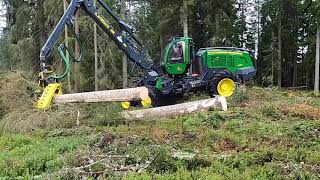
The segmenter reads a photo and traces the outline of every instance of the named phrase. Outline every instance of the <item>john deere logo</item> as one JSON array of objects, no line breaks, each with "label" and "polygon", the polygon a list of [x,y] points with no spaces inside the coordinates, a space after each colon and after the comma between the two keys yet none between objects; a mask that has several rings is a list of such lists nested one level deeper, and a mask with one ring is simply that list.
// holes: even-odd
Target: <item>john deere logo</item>
[{"label": "john deere logo", "polygon": [[180,66],[178,66],[177,69],[178,71],[182,71],[182,67]]}]

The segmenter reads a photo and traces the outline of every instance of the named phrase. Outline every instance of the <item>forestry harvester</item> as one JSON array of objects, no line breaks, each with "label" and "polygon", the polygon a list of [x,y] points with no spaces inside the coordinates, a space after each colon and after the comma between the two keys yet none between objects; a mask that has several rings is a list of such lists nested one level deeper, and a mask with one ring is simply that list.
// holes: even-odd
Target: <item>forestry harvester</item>
[{"label": "forestry harvester", "polygon": [[[59,46],[58,50],[66,66],[63,75],[56,75],[47,64],[47,59],[55,43],[66,25],[72,26],[74,22],[74,15],[81,7],[115,43],[127,56],[134,64],[140,67],[144,74],[134,86],[138,87],[143,86],[148,88],[149,97],[141,101],[121,102],[123,108],[127,109],[134,104],[139,104],[145,107],[157,106],[161,99],[168,99],[171,97],[181,97],[184,93],[204,91],[208,93],[212,96],[218,95],[226,97],[232,96],[236,88],[237,84],[250,80],[256,74],[256,70],[253,65],[254,54],[246,49],[230,47],[216,47],[202,48],[195,52],[192,39],[185,37],[172,38],[171,42],[165,47],[162,57],[161,66],[157,65],[149,56],[146,48],[135,34],[133,28],[118,17],[103,0],[96,0],[107,14],[109,14],[115,24],[111,24],[109,20],[97,9],[92,0],[72,0],[68,8],[41,50],[40,57],[40,62],[39,85],[45,88],[41,97],[37,104],[37,108],[42,109],[48,109],[54,96],[61,94],[61,89],[60,80],[66,77],[70,68],[69,60],[66,55],[68,48],[63,45]],[[77,36],[75,40],[80,40]]]}]

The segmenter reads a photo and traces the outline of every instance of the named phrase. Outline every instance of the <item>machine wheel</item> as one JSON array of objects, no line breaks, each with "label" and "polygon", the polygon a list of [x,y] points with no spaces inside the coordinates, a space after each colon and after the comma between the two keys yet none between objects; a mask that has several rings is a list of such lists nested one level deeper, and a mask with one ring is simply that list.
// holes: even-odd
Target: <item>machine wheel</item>
[{"label": "machine wheel", "polygon": [[131,108],[132,107],[136,107],[140,105],[140,102],[136,101],[124,101],[126,102],[121,102],[121,107],[125,110],[127,110]]},{"label": "machine wheel", "polygon": [[149,97],[147,99],[140,102],[141,107],[146,108],[154,107],[158,106],[159,98],[157,93],[156,90],[150,90],[149,88],[150,94],[149,92]]},{"label": "machine wheel", "polygon": [[221,95],[219,96],[229,97],[233,95],[236,88],[236,85],[234,76],[229,71],[225,70],[220,70],[222,71],[219,71],[215,74],[213,76],[209,83],[208,91],[210,95],[210,96]]},{"label": "machine wheel", "polygon": [[128,110],[131,106],[131,102],[127,101],[123,102],[121,102],[121,107],[126,110]]},{"label": "machine wheel", "polygon": [[121,107],[126,110],[131,109],[129,108],[133,106],[136,107],[140,107],[147,108],[154,107],[158,106],[159,102],[159,97],[156,91],[157,90],[150,90],[149,88],[149,97],[147,99],[140,101],[134,101],[128,102],[130,101],[122,102],[121,103]]}]

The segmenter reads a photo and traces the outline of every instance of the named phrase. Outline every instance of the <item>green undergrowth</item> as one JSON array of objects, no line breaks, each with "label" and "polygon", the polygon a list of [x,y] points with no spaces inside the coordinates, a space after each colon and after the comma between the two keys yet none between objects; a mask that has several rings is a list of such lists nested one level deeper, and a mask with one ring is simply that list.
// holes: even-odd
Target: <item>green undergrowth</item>
[{"label": "green undergrowth", "polygon": [[[228,112],[211,111],[172,118],[163,118],[151,121],[128,122],[119,117],[119,104],[92,104],[82,108],[80,112],[79,124],[58,129],[48,128],[39,128],[30,132],[13,134],[5,133],[0,137],[0,179],[18,178],[59,179],[74,179],[103,177],[113,179],[273,179],[320,179],[320,97],[309,92],[297,91],[279,91],[274,88],[266,88],[252,87],[239,90],[233,98],[228,99],[230,108]],[[192,96],[188,99],[198,99]]]}]

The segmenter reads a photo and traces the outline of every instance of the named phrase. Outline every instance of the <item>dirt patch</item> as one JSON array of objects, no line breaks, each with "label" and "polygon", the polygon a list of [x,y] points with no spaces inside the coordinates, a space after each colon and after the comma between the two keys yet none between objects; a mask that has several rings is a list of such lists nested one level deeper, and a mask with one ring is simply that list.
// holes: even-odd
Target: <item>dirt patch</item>
[{"label": "dirt patch", "polygon": [[187,131],[183,131],[181,135],[181,141],[189,143],[193,142],[196,138],[197,136],[194,134]]},{"label": "dirt patch", "polygon": [[103,132],[100,136],[100,137],[99,141],[95,144],[95,146],[101,149],[107,147],[114,142],[115,138],[116,137],[112,134],[107,132]]},{"label": "dirt patch", "polygon": [[222,152],[226,151],[230,151],[235,150],[239,148],[239,145],[233,141],[229,139],[224,139],[222,140],[217,143],[218,147],[218,150]]},{"label": "dirt patch", "polygon": [[151,135],[153,139],[159,142],[166,142],[168,139],[169,133],[166,129],[162,128],[152,128],[151,131]]},{"label": "dirt patch", "polygon": [[306,104],[296,104],[292,105],[282,104],[278,106],[278,108],[279,110],[286,114],[290,114],[294,116],[300,117],[302,118],[313,119],[317,120],[320,119],[320,109]]},{"label": "dirt patch", "polygon": [[197,140],[197,135],[193,133],[187,131],[183,131],[180,133],[169,133],[166,138],[165,143],[169,144],[174,143],[191,143],[195,142],[196,138]]}]

